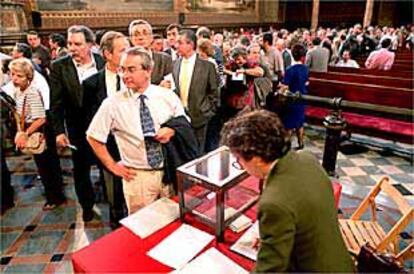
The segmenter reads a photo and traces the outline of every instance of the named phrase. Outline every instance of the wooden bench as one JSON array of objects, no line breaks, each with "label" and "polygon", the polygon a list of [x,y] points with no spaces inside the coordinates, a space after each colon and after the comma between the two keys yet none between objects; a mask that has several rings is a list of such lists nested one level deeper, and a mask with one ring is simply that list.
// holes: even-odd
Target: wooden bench
[{"label": "wooden bench", "polygon": [[370,75],[353,73],[331,72],[326,73],[316,72],[310,72],[310,77],[314,78],[332,80],[354,83],[368,84],[379,85],[383,86],[405,88],[412,89],[414,85],[414,80],[412,79],[401,78],[399,77],[383,76],[379,77],[375,75]]},{"label": "wooden bench", "polygon": [[[390,106],[412,110],[413,96],[414,92],[412,89],[389,87],[385,86],[345,82],[334,80],[321,79],[310,77],[309,91],[308,94],[316,96],[329,98],[340,97],[346,100],[350,101],[374,104],[385,106]],[[389,140],[412,144],[414,143],[414,130],[412,121],[401,121],[390,118],[380,117],[356,111],[342,113],[347,122],[347,131],[350,133],[354,132],[377,137]],[[308,123],[321,125],[325,117],[330,113],[330,109],[311,106],[307,106],[305,111],[306,117]]]},{"label": "wooden bench", "polygon": [[[414,130],[413,123],[385,118],[365,115],[349,112],[341,112],[347,123],[346,131],[353,133],[357,133],[371,136],[393,141],[410,144],[414,144]],[[308,124],[314,124],[322,126],[323,121],[326,116],[330,114],[330,110],[326,108],[311,106],[307,106],[305,110],[306,120]]]},{"label": "wooden bench", "polygon": [[413,89],[389,87],[378,85],[355,83],[346,82],[334,80],[321,79],[310,77],[309,82],[308,94],[311,95],[323,97],[341,97],[346,100],[367,103],[411,109],[414,97],[414,91]]},{"label": "wooden bench", "polygon": [[337,72],[350,73],[354,73],[368,75],[385,76],[396,77],[401,78],[412,79],[413,75],[413,72],[404,70],[402,71],[392,69],[388,71],[372,70],[367,69],[362,67],[361,69],[351,68],[337,67],[329,66],[328,69],[329,72]]}]

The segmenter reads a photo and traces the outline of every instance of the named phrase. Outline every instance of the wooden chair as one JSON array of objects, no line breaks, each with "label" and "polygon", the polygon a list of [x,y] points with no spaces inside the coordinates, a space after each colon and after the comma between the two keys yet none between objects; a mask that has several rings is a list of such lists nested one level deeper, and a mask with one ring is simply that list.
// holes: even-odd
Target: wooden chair
[{"label": "wooden chair", "polygon": [[[359,254],[361,246],[368,242],[379,251],[386,251],[396,256],[400,255],[399,258],[404,259],[405,255],[404,251],[398,253],[399,234],[414,220],[414,208],[410,206],[401,193],[389,183],[389,177],[382,177],[376,185],[364,199],[357,209],[349,219],[339,219],[340,228],[343,238],[350,253],[355,255]],[[392,228],[386,233],[377,221],[375,198],[381,191],[385,192],[393,201],[402,215],[402,216]],[[371,210],[371,220],[360,220],[361,217],[369,207]],[[408,247],[407,254],[413,248]]]}]

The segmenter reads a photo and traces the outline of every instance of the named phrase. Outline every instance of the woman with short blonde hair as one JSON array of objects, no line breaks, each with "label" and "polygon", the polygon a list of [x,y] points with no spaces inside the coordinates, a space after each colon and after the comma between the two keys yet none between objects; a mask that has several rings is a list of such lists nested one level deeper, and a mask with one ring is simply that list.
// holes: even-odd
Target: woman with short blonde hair
[{"label": "woman with short blonde hair", "polygon": [[[27,147],[29,136],[36,132],[44,132],[44,127],[46,123],[46,115],[42,98],[40,92],[32,82],[34,75],[34,68],[31,61],[25,58],[19,58],[12,61],[9,65],[10,73],[10,77],[14,87],[14,93],[16,104],[16,110],[21,120],[20,125],[15,137],[15,143],[17,148],[22,150]],[[36,165],[44,187],[47,200],[42,210],[48,210],[53,209],[66,201],[62,188],[62,182],[61,173],[56,174],[53,161],[50,161],[52,151],[56,147],[48,143],[46,149],[39,154],[33,154]]]}]

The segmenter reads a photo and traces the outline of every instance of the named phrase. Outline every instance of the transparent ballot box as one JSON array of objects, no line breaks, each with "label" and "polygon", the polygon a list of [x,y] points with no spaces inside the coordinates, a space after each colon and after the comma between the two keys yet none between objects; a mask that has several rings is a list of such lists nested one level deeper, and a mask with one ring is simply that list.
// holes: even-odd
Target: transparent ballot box
[{"label": "transparent ballot box", "polygon": [[227,147],[221,147],[205,155],[181,166],[177,170],[178,191],[180,210],[180,215],[181,221],[186,222],[186,214],[192,214],[198,220],[208,225],[214,229],[218,241],[222,242],[224,239],[224,230],[228,226],[248,209],[254,205],[259,198],[260,188],[258,180],[250,178],[246,171],[241,168],[236,159],[230,152]]}]

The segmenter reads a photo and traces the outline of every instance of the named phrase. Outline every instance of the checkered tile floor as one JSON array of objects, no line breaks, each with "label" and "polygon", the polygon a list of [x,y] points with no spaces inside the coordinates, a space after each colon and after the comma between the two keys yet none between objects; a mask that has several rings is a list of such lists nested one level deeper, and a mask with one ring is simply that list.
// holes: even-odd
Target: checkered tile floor
[{"label": "checkered tile floor", "polygon": [[[7,273],[38,273],[42,272],[51,273],[73,273],[70,257],[71,252],[78,250],[111,231],[109,224],[108,207],[105,202],[98,202],[94,209],[97,217],[91,222],[85,225],[82,220],[80,207],[77,203],[73,185],[71,163],[67,156],[60,159],[64,170],[65,194],[69,198],[66,204],[53,211],[45,212],[40,209],[44,203],[43,190],[41,183],[37,178],[36,169],[30,157],[22,156],[7,157],[8,166],[12,172],[12,183],[16,192],[16,206],[1,216],[1,250],[0,271]],[[370,148],[360,153],[347,155],[340,152],[338,156],[336,175],[343,187],[340,204],[340,208],[344,216],[349,216],[356,208],[362,199],[381,176],[389,175],[392,181],[405,196],[410,203],[414,206],[414,171],[412,162],[402,157],[385,155],[380,149]],[[324,143],[324,133],[322,129],[306,128],[307,137],[305,147],[321,160],[323,155]],[[380,222],[385,227],[391,227],[398,217],[392,210],[384,210],[379,214]],[[410,228],[405,235],[408,241],[412,239],[414,228]],[[98,172],[93,170],[93,182],[98,181]],[[102,201],[102,192],[97,188],[97,200]],[[26,189],[24,185],[34,182],[34,187]]]}]

